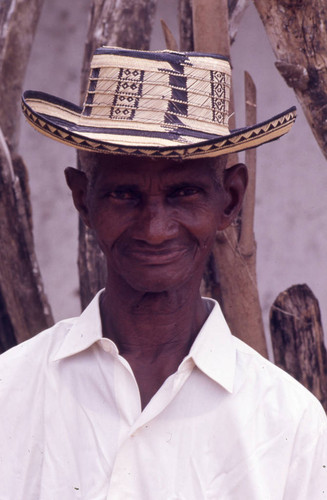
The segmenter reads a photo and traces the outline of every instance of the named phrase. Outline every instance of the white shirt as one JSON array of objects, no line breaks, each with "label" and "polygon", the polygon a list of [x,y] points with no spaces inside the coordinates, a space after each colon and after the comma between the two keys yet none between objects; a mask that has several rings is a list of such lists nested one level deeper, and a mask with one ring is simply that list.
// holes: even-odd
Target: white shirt
[{"label": "white shirt", "polygon": [[327,499],[327,433],[326,416],[317,400],[292,378],[231,335],[217,303],[194,343],[189,354],[180,365],[177,372],[168,378],[142,412],[138,387],[130,366],[119,354],[115,344],[102,336],[98,295],[79,318],[64,321],[0,356],[0,500],[203,500],[310,500]]}]

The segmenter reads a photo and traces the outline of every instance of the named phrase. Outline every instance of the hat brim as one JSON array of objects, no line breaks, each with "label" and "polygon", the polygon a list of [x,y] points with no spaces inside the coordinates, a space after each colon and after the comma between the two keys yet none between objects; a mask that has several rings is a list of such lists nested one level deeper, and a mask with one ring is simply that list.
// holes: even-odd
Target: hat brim
[{"label": "hat brim", "polygon": [[82,108],[64,100],[42,92],[26,91],[22,98],[22,109],[25,116],[32,126],[45,135],[60,142],[78,149],[102,153],[163,158],[178,158],[191,159],[220,156],[253,148],[277,139],[288,132],[294,123],[296,116],[296,108],[292,107],[270,119],[252,126],[234,130],[228,135],[203,134],[201,138],[197,132],[192,138],[192,131],[188,131],[190,143],[180,144],[174,134],[169,131],[142,130],[137,127],[133,128],[124,128],[111,121],[110,126],[96,126],[90,117],[82,117]]}]

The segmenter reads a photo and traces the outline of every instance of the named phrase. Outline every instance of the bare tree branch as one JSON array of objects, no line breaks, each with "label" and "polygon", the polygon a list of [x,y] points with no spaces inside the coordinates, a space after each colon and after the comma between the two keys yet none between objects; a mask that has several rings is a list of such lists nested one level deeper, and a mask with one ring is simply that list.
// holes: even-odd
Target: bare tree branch
[{"label": "bare tree branch", "polygon": [[286,0],[253,0],[263,22],[269,39],[277,59],[276,66],[288,85],[293,88],[301,104],[312,131],[325,157],[327,158],[327,39],[326,0],[304,0],[297,2]]},{"label": "bare tree branch", "polygon": [[[249,257],[254,254],[256,249],[254,237],[254,222],[255,200],[256,176],[256,149],[254,148],[245,151],[245,160],[248,170],[248,184],[242,208],[242,222],[239,243],[241,254]],[[257,123],[256,102],[256,89],[253,81],[249,73],[245,71],[245,90],[246,122],[246,126],[254,125]]]},{"label": "bare tree branch", "polygon": [[238,29],[239,24],[240,24],[246,9],[250,5],[251,0],[228,0],[229,20],[229,26],[230,42],[231,44],[235,41]]}]

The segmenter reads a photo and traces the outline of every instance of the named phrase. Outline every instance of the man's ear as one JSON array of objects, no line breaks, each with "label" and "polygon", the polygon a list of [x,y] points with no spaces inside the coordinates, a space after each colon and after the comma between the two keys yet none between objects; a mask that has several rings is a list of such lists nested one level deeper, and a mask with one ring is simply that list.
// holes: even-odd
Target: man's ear
[{"label": "man's ear", "polygon": [[248,181],[248,176],[247,167],[243,164],[239,163],[225,170],[223,174],[223,188],[225,192],[226,202],[223,214],[223,225],[222,229],[224,229],[231,224],[238,214],[241,208],[245,193]]},{"label": "man's ear", "polygon": [[88,180],[86,174],[80,170],[71,167],[67,167],[64,172],[65,174],[66,182],[71,191],[74,204],[79,213],[80,216],[85,224],[90,227],[88,206],[86,200],[87,196]]}]

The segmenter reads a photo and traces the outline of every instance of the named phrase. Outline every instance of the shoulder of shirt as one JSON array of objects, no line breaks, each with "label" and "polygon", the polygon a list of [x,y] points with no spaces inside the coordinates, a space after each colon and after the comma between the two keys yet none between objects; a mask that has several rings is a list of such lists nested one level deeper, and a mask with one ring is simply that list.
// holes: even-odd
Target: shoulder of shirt
[{"label": "shoulder of shirt", "polygon": [[290,409],[294,414],[305,413],[313,411],[319,418],[324,431],[327,432],[327,420],[325,411],[317,398],[312,393],[293,377],[285,371],[261,355],[254,349],[238,338],[233,336],[236,348],[237,356],[237,365],[246,371],[248,375],[251,371],[253,378],[258,380],[262,388],[276,393],[276,401],[281,412],[286,408]]},{"label": "shoulder of shirt", "polygon": [[76,317],[62,320],[45,330],[6,351],[0,355],[0,372],[4,369],[13,364],[14,364],[18,367],[25,362],[29,362],[31,356],[33,356],[33,363],[35,367],[38,361],[43,362],[48,359],[59,346],[65,336],[78,318]]}]

